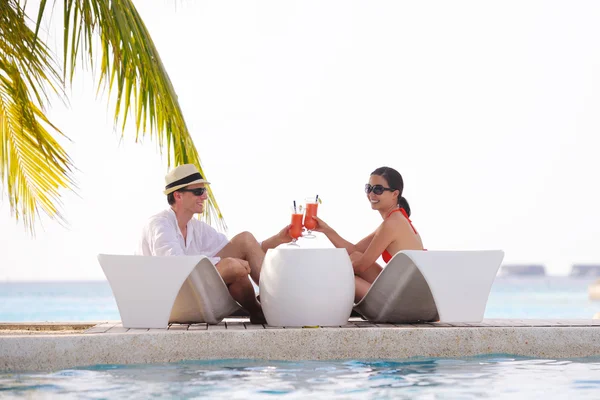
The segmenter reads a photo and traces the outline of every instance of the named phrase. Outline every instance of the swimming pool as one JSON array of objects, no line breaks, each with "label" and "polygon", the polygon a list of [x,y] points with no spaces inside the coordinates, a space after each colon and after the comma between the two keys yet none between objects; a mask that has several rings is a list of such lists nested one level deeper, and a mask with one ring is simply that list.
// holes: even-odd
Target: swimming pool
[{"label": "swimming pool", "polygon": [[400,360],[304,361],[300,362],[249,360],[221,360],[139,365],[107,365],[66,370],[52,373],[20,373],[0,374],[0,397],[13,398],[34,397],[51,398],[55,397],[92,399],[103,398],[191,398],[202,397],[235,399],[284,397],[289,398],[339,398],[350,399],[381,398],[461,398],[525,398],[549,396],[553,398],[597,398],[600,391],[600,357],[556,360],[527,358],[508,355],[486,355],[477,357],[446,359],[442,358],[415,358]]}]

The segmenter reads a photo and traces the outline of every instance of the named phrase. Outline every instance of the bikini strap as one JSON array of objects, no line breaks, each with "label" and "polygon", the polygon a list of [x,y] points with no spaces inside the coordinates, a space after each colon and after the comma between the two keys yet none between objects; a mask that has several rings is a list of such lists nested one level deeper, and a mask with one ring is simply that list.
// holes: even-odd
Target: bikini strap
[{"label": "bikini strap", "polygon": [[416,230],[412,224],[412,222],[409,217],[404,208],[396,208],[390,212],[386,218],[390,216],[392,213],[397,212],[401,212],[403,215],[408,221],[415,234],[417,234],[417,232]]},{"label": "bikini strap", "polygon": [[403,208],[397,208],[393,210],[387,215],[386,219],[387,218],[395,212],[402,212],[404,216],[405,215],[408,219],[408,217],[406,213]]},{"label": "bikini strap", "polygon": [[399,208],[400,211],[409,222],[410,222],[410,219],[408,215],[404,209],[405,208]]}]

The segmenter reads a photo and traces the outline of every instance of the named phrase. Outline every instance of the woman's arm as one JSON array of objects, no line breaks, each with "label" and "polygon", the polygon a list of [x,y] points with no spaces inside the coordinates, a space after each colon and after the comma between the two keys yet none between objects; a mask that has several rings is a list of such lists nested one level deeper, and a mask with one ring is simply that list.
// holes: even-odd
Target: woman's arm
[{"label": "woman's arm", "polygon": [[377,232],[374,232],[369,235],[360,241],[355,245],[355,250],[362,253],[366,252],[366,251],[371,243],[376,233]]},{"label": "woman's arm", "polygon": [[381,255],[394,239],[394,230],[389,221],[384,221],[374,233],[371,241],[364,253],[359,257],[353,261],[353,266],[355,274],[359,274],[369,268]]},{"label": "woman's arm", "polygon": [[355,245],[341,237],[336,231],[319,218],[315,216],[314,218],[317,222],[317,225],[314,231],[323,232],[336,248],[345,248],[349,254],[350,254],[356,251],[362,251],[359,249],[366,249],[368,245],[371,241],[375,233],[373,233],[363,239]]},{"label": "woman's arm", "polygon": [[336,248],[345,248],[349,254],[354,253],[356,246],[350,242],[341,237],[335,230],[329,228],[329,229],[322,231],[332,243]]}]

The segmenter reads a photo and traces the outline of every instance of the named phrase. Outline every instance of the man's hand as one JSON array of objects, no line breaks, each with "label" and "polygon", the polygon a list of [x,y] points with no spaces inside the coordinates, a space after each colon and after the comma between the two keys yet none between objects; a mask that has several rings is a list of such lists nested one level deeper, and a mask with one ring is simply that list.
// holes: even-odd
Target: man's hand
[{"label": "man's hand", "polygon": [[276,234],[273,236],[263,241],[261,245],[261,249],[265,252],[269,249],[275,248],[281,244],[288,243],[292,241],[292,237],[290,236],[289,232],[291,225],[287,225]]},{"label": "man's hand", "polygon": [[277,239],[282,243],[288,243],[292,241],[292,237],[290,236],[289,232],[291,225],[287,225],[276,235]]},{"label": "man's hand", "polygon": [[228,257],[222,259],[216,264],[216,268],[226,284],[228,285],[232,283],[241,278],[246,277],[250,274],[251,270],[248,262],[244,260],[235,258]]}]

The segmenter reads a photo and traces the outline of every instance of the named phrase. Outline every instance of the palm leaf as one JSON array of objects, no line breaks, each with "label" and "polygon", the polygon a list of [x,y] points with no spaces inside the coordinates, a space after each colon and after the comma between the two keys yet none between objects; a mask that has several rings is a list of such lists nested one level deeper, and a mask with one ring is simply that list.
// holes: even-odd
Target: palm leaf
[{"label": "palm leaf", "polygon": [[43,109],[48,100],[47,90],[61,96],[61,78],[47,48],[42,44],[33,47],[35,34],[26,24],[26,16],[20,4],[13,0],[0,0],[0,103],[0,181],[5,188],[8,195],[11,211],[18,220],[22,219],[27,230],[33,233],[36,219],[42,211],[53,218],[64,221],[60,211],[60,189],[74,187],[71,177],[71,161],[62,147],[53,137],[62,134],[44,115]]},{"label": "palm leaf", "polygon": [[[142,136],[147,135],[158,142],[161,149],[166,148],[168,167],[189,163],[195,164],[202,175],[206,177],[195,146],[185,121],[174,89],[156,48],[145,25],[131,0],[65,0],[64,7],[65,26],[64,45],[65,76],[72,80],[78,61],[84,58],[90,67],[95,68],[96,50],[100,53],[100,70],[98,88],[108,87],[109,94],[115,95],[116,103],[114,115],[115,124],[120,122],[124,132],[130,113],[133,113],[136,129],[136,141]],[[208,223],[215,223],[219,229],[227,229],[213,192],[208,188],[208,205],[204,214]],[[98,33],[100,46],[93,47],[93,39]]]},{"label": "palm leaf", "polygon": [[[100,70],[98,88],[105,88],[116,97],[115,123],[121,122],[124,131],[129,114],[133,113],[136,129],[136,140],[145,135],[158,142],[160,149],[166,149],[169,167],[185,163],[194,163],[205,176],[198,154],[182,114],[175,92],[148,31],[130,0],[64,0],[64,69],[60,74],[47,47],[37,36],[46,8],[47,0],[41,0],[34,32],[27,26],[27,17],[19,0],[0,0],[0,181],[8,194],[11,210],[17,219],[23,219],[27,229],[33,232],[35,219],[41,210],[53,218],[64,220],[60,212],[60,193],[62,189],[75,189],[71,176],[72,162],[55,138],[63,134],[46,117],[44,111],[49,101],[49,92],[64,100],[63,83],[67,76],[71,82],[79,60],[95,68],[94,38],[99,37]],[[208,223],[217,223],[217,228],[227,229],[213,193],[209,187],[209,199],[205,214]]]}]

